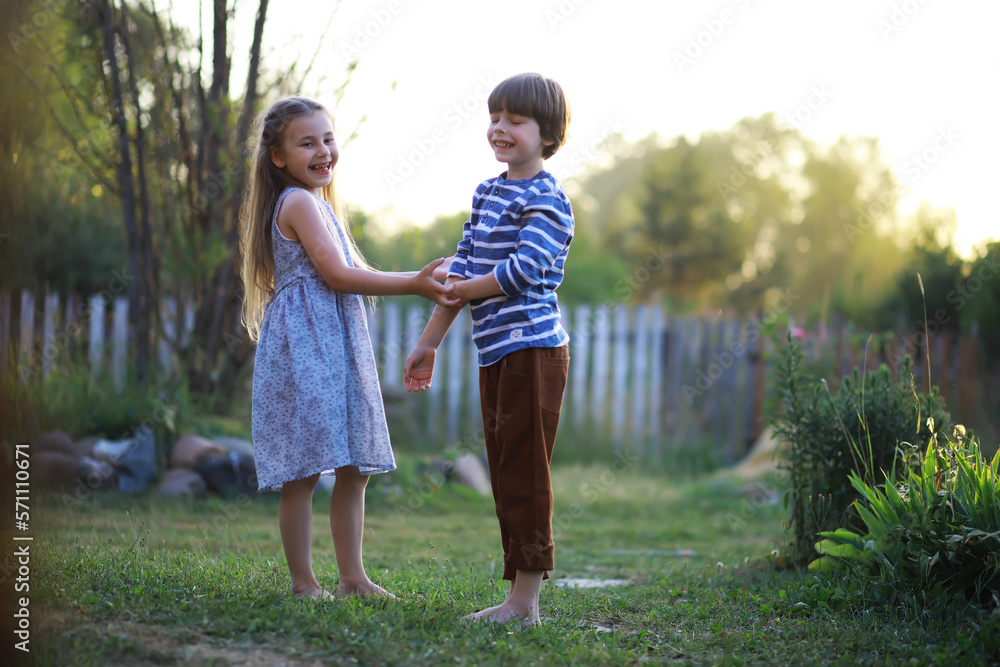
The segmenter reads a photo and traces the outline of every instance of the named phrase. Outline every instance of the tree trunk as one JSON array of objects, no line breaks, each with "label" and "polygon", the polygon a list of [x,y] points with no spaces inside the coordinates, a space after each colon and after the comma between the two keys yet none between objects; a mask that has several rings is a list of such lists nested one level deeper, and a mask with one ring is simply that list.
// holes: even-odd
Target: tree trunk
[{"label": "tree trunk", "polygon": [[[222,369],[222,384],[232,383],[250,356],[252,351],[239,315],[240,301],[238,296],[239,278],[235,269],[238,258],[234,252],[218,271],[214,298],[212,326],[208,340],[210,358],[214,359],[221,353],[227,355],[226,362]],[[233,159],[237,161],[238,168],[235,172],[226,231],[227,246],[234,249],[238,248],[239,224],[238,218],[243,195],[246,158],[245,151],[251,124],[256,108],[261,43],[266,16],[268,0],[260,0],[250,54],[250,63],[244,101],[237,124],[235,152]]]},{"label": "tree trunk", "polygon": [[153,227],[151,221],[151,207],[145,161],[145,141],[142,123],[142,111],[139,98],[138,85],[135,74],[135,65],[127,29],[128,22],[126,5],[122,4],[121,37],[126,56],[128,82],[136,119],[135,144],[139,197],[139,247],[142,274],[138,276],[140,300],[138,319],[141,326],[132,332],[135,338],[137,351],[136,366],[137,379],[141,384],[148,378],[152,344],[153,323],[158,316],[159,292],[159,262],[153,250]]},{"label": "tree trunk", "polygon": [[[144,322],[141,317],[143,297],[142,284],[141,238],[137,222],[135,189],[128,127],[116,50],[114,11],[109,0],[98,0],[98,7],[101,14],[101,32],[105,54],[108,64],[111,93],[110,99],[113,115],[112,121],[117,131],[119,158],[117,167],[123,218],[127,238],[129,277],[128,275],[129,314],[130,326],[133,331],[148,331],[148,320]],[[144,357],[140,348],[135,362],[142,368],[149,359]]]}]

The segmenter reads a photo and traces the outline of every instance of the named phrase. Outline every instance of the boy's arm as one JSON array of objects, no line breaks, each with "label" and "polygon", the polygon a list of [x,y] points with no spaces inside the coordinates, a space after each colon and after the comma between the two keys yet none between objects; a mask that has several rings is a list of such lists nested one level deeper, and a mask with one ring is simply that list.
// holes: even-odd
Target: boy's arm
[{"label": "boy's arm", "polygon": [[464,303],[471,300],[503,295],[504,293],[493,272],[467,280],[463,280],[450,284],[449,296]]},{"label": "boy's arm", "polygon": [[459,243],[456,251],[448,268],[447,275],[462,279],[466,278],[466,271],[468,258],[471,248],[472,243],[471,224],[471,215],[470,219],[465,222],[463,226],[463,238]]},{"label": "boy's arm", "polygon": [[[404,368],[404,386],[407,391],[422,391],[430,387],[437,350],[462,307],[446,307],[438,305],[434,310],[417,344],[406,360]],[[451,275],[446,282],[446,286],[464,281]]]},{"label": "boy's arm", "polygon": [[[556,265],[559,257],[572,241],[574,224],[571,210],[566,202],[554,195],[541,195],[529,201],[522,210],[521,217],[524,223],[517,237],[516,250],[503,262],[495,267],[490,275],[500,292],[509,297],[515,297],[541,282]],[[472,286],[470,290],[487,296],[488,286],[485,280],[480,284]]]}]

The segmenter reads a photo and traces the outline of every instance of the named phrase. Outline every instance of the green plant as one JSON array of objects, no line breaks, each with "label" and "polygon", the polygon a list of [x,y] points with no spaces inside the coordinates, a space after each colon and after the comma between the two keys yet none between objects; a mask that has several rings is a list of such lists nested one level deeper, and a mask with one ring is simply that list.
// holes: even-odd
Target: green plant
[{"label": "green plant", "polygon": [[899,461],[904,471],[899,482],[888,481],[881,487],[867,484],[855,471],[849,481],[863,498],[855,503],[868,531],[864,537],[847,530],[821,533],[823,540],[815,545],[820,557],[809,566],[814,570],[838,569],[847,564],[861,565],[861,572],[878,576],[897,592],[914,599],[929,593],[932,597],[961,595],[975,602],[990,601],[1000,591],[1000,452],[988,463],[982,456],[979,444],[972,438],[966,438],[963,427],[956,427],[953,438],[942,445],[934,435],[922,457],[914,448],[901,449]]},{"label": "green plant", "polygon": [[[123,384],[118,387],[106,370],[95,377],[86,358],[66,356],[58,359],[49,375],[36,372],[23,373],[14,363],[9,363],[0,376],[0,415],[5,415],[0,433],[0,438],[11,442],[31,440],[48,431],[62,430],[75,439],[90,436],[119,440],[134,437],[140,428],[147,427],[153,431],[160,461],[167,459],[176,436],[188,429],[193,420],[193,402],[183,373],[169,375],[152,368],[146,381],[138,382],[131,366],[125,370]],[[6,419],[8,409],[13,413]]]},{"label": "green plant", "polygon": [[[0,442],[12,443],[25,441],[40,432],[36,386],[23,382],[17,370],[15,362],[9,361],[0,367]],[[7,359],[17,359],[17,346],[11,345],[7,353]]]},{"label": "green plant", "polygon": [[918,395],[913,387],[911,359],[905,356],[897,374],[884,364],[876,370],[863,373],[857,369],[844,378],[835,394],[829,391],[825,381],[806,375],[801,347],[789,336],[776,362],[776,392],[782,403],[773,420],[776,435],[787,443],[786,460],[792,488],[785,498],[791,509],[789,562],[804,566],[812,557],[817,533],[843,528],[861,530],[861,520],[851,509],[859,495],[848,479],[851,472],[857,472],[870,484],[881,483],[892,468],[898,446],[911,440],[924,441],[934,433],[927,423],[945,425],[951,419],[935,387],[925,396]]}]

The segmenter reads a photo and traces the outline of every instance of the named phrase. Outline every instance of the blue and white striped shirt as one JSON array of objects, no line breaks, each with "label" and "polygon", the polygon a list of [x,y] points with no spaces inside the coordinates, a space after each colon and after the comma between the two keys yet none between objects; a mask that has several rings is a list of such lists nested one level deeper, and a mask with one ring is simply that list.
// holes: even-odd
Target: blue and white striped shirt
[{"label": "blue and white striped shirt", "polygon": [[505,180],[504,175],[483,182],[476,188],[470,220],[466,222],[449,275],[470,279],[492,272],[504,294],[470,301],[474,340],[478,348],[480,366],[491,365],[513,351],[533,347],[558,347],[568,344],[570,337],[562,325],[555,290],[563,280],[564,264],[573,235],[574,223],[570,202],[558,181],[547,172],[541,171],[531,179]]}]

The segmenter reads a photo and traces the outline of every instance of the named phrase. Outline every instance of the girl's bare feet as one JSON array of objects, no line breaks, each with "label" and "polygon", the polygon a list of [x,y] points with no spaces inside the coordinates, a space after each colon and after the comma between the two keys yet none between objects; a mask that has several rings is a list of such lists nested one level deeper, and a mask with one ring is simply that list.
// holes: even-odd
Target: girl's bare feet
[{"label": "girl's bare feet", "polygon": [[335,599],[335,596],[330,592],[320,587],[305,589],[297,592],[293,586],[293,597],[300,598],[323,599],[330,600]]},{"label": "girl's bare feet", "polygon": [[341,596],[355,596],[361,598],[371,596],[380,597],[392,600],[399,598],[380,586],[368,580],[355,585],[350,584],[342,580],[338,585],[339,592]]}]

